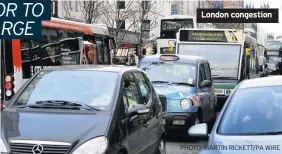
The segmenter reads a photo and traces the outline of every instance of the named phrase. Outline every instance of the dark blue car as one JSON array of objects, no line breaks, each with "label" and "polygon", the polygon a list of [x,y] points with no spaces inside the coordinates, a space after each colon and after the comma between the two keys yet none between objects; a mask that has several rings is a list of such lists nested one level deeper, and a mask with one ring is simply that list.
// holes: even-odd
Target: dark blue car
[{"label": "dark blue car", "polygon": [[138,67],[145,71],[153,84],[155,89],[158,94],[163,107],[163,120],[167,132],[187,133],[187,129],[196,124],[201,123],[209,123],[211,128],[216,118],[216,109],[217,101],[212,81],[210,65],[207,59],[198,56],[178,55],[172,55],[166,54],[164,55],[160,55],[146,56],[139,62]]}]

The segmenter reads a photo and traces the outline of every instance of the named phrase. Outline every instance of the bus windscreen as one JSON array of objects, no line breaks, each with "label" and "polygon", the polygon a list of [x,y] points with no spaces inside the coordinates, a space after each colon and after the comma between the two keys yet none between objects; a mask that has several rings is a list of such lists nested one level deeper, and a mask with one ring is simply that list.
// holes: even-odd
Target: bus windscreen
[{"label": "bus windscreen", "polygon": [[241,46],[239,45],[224,45],[216,44],[212,45],[196,44],[180,44],[179,47],[179,54],[188,55],[200,56],[208,59],[209,62],[211,66],[212,74],[213,77],[217,77],[225,78],[236,79],[238,75],[239,62],[240,56],[240,52]]},{"label": "bus windscreen", "polygon": [[267,41],[265,44],[266,51],[267,50],[278,50],[282,47],[282,43],[279,41]]}]

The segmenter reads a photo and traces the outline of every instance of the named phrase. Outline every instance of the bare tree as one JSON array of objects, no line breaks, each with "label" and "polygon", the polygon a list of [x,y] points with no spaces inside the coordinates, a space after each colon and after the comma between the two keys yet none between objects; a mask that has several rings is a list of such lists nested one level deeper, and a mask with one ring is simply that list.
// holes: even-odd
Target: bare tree
[{"label": "bare tree", "polygon": [[[99,19],[103,13],[104,4],[103,0],[85,0],[81,1],[63,1],[63,7],[65,14],[65,18],[72,20],[76,20],[84,22],[89,24],[96,23]],[[83,17],[83,19],[75,19],[74,17],[75,13],[74,12],[73,13],[74,7],[77,12],[80,11]],[[75,4],[73,5],[71,4],[75,2]]]},{"label": "bare tree", "polygon": [[144,1],[137,1],[137,6],[136,8],[137,10],[134,15],[134,23],[136,23],[134,26],[134,31],[140,33],[139,37],[138,54],[139,60],[141,59],[142,55],[142,48],[148,44],[154,42],[156,38],[156,36],[150,36],[150,32],[158,26],[158,20],[161,16],[161,12],[165,10],[162,9],[164,9],[163,5],[164,3],[163,1],[151,0],[148,0]]},{"label": "bare tree", "polygon": [[[101,18],[101,21],[105,24],[111,28],[115,28],[114,32],[113,30],[113,35],[114,37],[118,37],[121,31],[124,30],[128,30],[134,26],[135,22],[133,19],[134,15],[136,12],[134,7],[135,1],[135,0],[120,1],[104,0],[104,7],[103,14],[103,18]],[[125,22],[129,23],[130,24],[125,27]],[[124,36],[122,36],[118,38],[121,38],[123,41]]]},{"label": "bare tree", "polygon": [[71,20],[73,18],[72,16],[71,9],[72,11],[70,4],[71,6],[71,1],[61,1],[63,9],[65,16],[64,18]]}]

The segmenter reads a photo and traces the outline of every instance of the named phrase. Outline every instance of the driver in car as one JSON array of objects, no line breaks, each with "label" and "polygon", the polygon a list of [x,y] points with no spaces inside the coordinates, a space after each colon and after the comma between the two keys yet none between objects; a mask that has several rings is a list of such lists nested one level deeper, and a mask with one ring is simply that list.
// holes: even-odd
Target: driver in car
[{"label": "driver in car", "polygon": [[126,103],[128,102],[129,107],[133,107],[137,104],[136,99],[131,99],[136,96],[134,96],[134,91],[133,87],[128,80],[125,80],[124,83],[125,95],[123,95],[123,101],[127,107]]}]

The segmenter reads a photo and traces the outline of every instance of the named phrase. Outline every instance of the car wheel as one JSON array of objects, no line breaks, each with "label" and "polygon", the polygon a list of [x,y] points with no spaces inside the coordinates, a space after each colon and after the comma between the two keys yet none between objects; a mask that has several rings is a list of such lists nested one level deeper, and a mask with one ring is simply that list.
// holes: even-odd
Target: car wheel
[{"label": "car wheel", "polygon": [[165,147],[165,142],[163,138],[161,138],[161,139],[158,146],[157,150],[155,154],[166,154],[166,147],[165,149],[166,145]]}]

